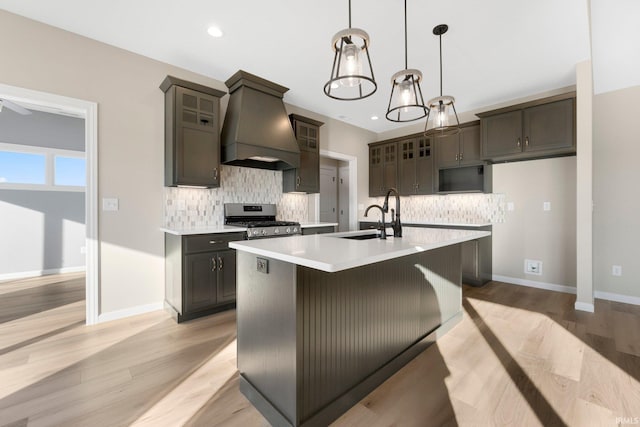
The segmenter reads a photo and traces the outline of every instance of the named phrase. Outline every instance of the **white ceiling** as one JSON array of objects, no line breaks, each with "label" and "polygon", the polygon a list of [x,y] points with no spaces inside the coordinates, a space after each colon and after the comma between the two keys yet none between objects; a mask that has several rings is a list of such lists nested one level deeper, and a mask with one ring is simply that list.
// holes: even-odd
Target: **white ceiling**
[{"label": "white ceiling", "polygon": [[[329,77],[333,56],[330,44],[333,34],[348,26],[348,0],[238,0],[234,1],[198,0],[179,1],[173,0],[0,0],[0,8],[223,81],[240,68],[290,88],[285,97],[286,102],[377,132],[404,126],[385,120],[392,74],[404,68],[403,0],[378,1],[352,0],[352,26],[364,29],[371,37],[370,53],[379,90],[372,97],[357,101],[336,101],[325,96],[322,89]],[[426,100],[439,94],[438,38],[432,34],[432,27],[444,23],[449,25],[449,32],[443,36],[444,94],[455,96],[458,112],[469,111],[505,101],[575,84],[575,64],[590,58],[587,0],[459,0],[455,1],[408,0],[408,66],[422,71],[424,75],[422,90]],[[217,24],[226,35],[216,40],[207,34],[207,27]],[[373,114],[381,117],[376,122],[369,119]]]}]

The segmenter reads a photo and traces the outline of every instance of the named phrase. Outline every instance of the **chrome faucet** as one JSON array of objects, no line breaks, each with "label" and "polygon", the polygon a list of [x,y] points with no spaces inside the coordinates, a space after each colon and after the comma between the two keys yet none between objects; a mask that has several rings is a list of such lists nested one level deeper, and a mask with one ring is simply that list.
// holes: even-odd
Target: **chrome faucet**
[{"label": "chrome faucet", "polygon": [[380,232],[381,230],[380,239],[386,239],[386,230],[385,217],[385,213],[386,211],[380,206],[376,204],[374,204],[367,207],[364,213],[364,217],[368,217],[368,211],[372,208],[376,208],[380,209],[382,216],[382,221],[379,227]]},{"label": "chrome faucet", "polygon": [[382,208],[383,212],[388,212],[388,200],[391,193],[395,193],[396,205],[395,212],[394,216],[394,209],[391,209],[391,226],[393,229],[394,234],[392,235],[395,237],[402,237],[402,227],[400,219],[400,195],[396,188],[391,188],[387,191]]}]

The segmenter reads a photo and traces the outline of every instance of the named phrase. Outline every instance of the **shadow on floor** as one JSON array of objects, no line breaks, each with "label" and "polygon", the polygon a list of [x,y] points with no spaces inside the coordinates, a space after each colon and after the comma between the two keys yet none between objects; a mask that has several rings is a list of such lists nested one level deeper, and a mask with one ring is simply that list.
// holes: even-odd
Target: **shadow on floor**
[{"label": "shadow on floor", "polygon": [[[482,288],[464,286],[464,296],[546,315],[552,320],[632,377],[640,382],[640,343],[627,342],[634,337],[631,333],[640,329],[640,307],[631,305],[595,299],[595,313],[574,310],[575,295],[496,282],[490,282]],[[627,329],[628,334],[619,333]]]},{"label": "shadow on floor", "polygon": [[479,314],[471,305],[466,298],[463,298],[463,307],[478,329],[502,365],[509,376],[529,405],[542,425],[547,426],[561,426],[566,424],[556,412],[547,400],[518,363],[510,354],[490,328],[483,320]]},{"label": "shadow on floor", "polygon": [[70,280],[62,280],[58,282],[46,284],[26,289],[5,293],[0,296],[0,323],[8,322],[77,302],[85,300],[85,278]]},{"label": "shadow on floor", "polygon": [[[24,387],[0,400],[0,419],[18,425],[27,416],[30,422],[43,421],[42,416],[46,417],[47,424],[64,425],[130,425],[206,362],[217,354],[235,338],[235,311],[217,315],[212,319],[200,319],[190,322],[188,327],[176,324],[172,319],[166,318],[137,333],[127,336],[104,349],[67,366],[44,378]],[[76,340],[95,340],[102,331],[88,331]],[[84,348],[82,343],[74,343],[70,337],[63,337],[70,341],[69,348]],[[105,329],[109,335],[114,335],[113,329]]]}]

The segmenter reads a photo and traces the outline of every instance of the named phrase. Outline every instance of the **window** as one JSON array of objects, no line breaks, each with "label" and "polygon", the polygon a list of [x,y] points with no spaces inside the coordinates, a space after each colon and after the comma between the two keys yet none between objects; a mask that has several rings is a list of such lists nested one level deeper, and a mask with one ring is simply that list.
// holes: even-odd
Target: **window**
[{"label": "window", "polygon": [[29,146],[14,144],[0,143],[0,189],[40,190],[57,191],[83,191],[86,184],[86,163],[83,152],[42,147]]},{"label": "window", "polygon": [[39,184],[44,185],[46,182],[46,155],[40,154],[6,151],[0,151],[0,183],[31,184]]},{"label": "window", "polygon": [[85,159],[80,157],[75,157],[55,156],[54,167],[54,185],[59,186],[79,186],[84,187],[86,184],[85,163]]}]

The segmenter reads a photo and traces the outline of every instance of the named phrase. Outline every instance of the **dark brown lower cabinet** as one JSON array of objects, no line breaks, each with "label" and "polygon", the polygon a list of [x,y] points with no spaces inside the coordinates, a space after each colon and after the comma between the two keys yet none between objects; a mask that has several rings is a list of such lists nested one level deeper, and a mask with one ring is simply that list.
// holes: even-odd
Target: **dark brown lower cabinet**
[{"label": "dark brown lower cabinet", "polygon": [[165,238],[165,305],[179,322],[199,317],[235,307],[236,295],[236,251],[228,248],[228,243],[232,241],[243,240],[243,233],[208,234],[181,236],[166,233]]},{"label": "dark brown lower cabinet", "polygon": [[[492,235],[479,239],[465,242],[461,244],[461,258],[462,280],[464,284],[475,286],[481,286],[492,280]],[[403,223],[403,226],[409,227],[430,228],[441,228],[460,229],[492,232],[492,225],[478,227],[472,226],[442,225],[432,225]],[[377,228],[377,222],[360,221],[359,226],[360,230],[372,229]]]},{"label": "dark brown lower cabinet", "polygon": [[221,303],[236,302],[236,253],[233,249],[217,252],[218,266],[218,279],[216,288],[217,290],[217,303]]}]

